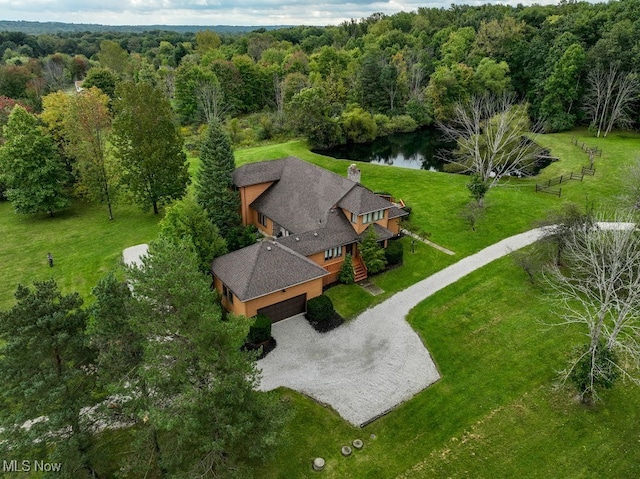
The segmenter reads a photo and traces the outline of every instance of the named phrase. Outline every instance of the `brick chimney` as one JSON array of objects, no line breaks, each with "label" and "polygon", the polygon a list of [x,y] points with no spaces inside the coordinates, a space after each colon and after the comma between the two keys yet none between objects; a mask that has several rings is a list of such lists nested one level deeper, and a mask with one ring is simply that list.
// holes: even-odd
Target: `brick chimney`
[{"label": "brick chimney", "polygon": [[361,170],[357,168],[356,164],[351,164],[348,168],[348,179],[353,181],[357,183],[360,183],[361,177]]}]

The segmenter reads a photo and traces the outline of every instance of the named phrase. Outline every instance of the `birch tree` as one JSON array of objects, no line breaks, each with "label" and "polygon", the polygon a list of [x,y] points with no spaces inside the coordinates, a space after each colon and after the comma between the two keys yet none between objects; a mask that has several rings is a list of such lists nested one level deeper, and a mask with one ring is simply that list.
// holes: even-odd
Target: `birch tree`
[{"label": "birch tree", "polygon": [[576,348],[575,353],[562,376],[577,385],[581,398],[585,401],[599,400],[599,390],[613,386],[618,376],[625,376],[640,385],[640,378],[634,374],[640,364],[640,234],[630,215],[617,214],[616,223],[595,222],[593,226],[576,225],[566,233],[563,251],[563,268],[553,265],[544,277],[552,287],[561,310],[558,325],[575,325],[581,329],[586,339],[584,343]]},{"label": "birch tree", "polygon": [[605,138],[615,126],[626,128],[632,125],[631,107],[640,92],[640,82],[635,74],[621,72],[616,65],[610,65],[608,72],[599,67],[590,72],[587,79],[587,99],[585,109],[591,120],[591,127],[595,132],[597,138],[602,134]]}]

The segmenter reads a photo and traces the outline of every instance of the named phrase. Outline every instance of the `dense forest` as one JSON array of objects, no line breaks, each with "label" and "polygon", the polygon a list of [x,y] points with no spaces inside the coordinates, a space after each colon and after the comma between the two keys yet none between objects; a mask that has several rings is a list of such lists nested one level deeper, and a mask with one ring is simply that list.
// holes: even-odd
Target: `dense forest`
[{"label": "dense forest", "polygon": [[581,124],[607,130],[599,124],[599,108],[618,108],[611,127],[637,127],[637,75],[640,69],[640,0],[623,0],[606,3],[564,2],[554,6],[454,5],[447,9],[427,8],[390,15],[378,14],[328,27],[301,26],[258,30],[239,34],[201,30],[197,32],[154,30],[141,33],[126,31],[71,31],[33,35],[22,32],[0,32],[0,106],[2,123],[14,101],[37,113],[42,110],[42,98],[52,92],[71,87],[73,80],[83,80],[112,96],[119,82],[148,82],[168,96],[182,125],[196,127],[214,118],[222,118],[235,145],[302,134],[316,146],[365,141],[397,131],[410,131],[451,117],[453,105],[476,94],[509,92],[527,103],[530,117],[542,123],[547,131],[565,130]]}]

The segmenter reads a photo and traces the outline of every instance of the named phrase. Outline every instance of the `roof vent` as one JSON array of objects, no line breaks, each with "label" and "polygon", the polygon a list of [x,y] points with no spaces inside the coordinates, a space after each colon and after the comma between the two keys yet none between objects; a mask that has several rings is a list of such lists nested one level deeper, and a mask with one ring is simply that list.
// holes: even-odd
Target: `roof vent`
[{"label": "roof vent", "polygon": [[314,232],[314,236],[316,236],[317,238],[318,234],[317,232],[316,232]]},{"label": "roof vent", "polygon": [[267,246],[266,250],[267,249],[269,251],[273,250],[272,249],[271,246]]},{"label": "roof vent", "polygon": [[296,237],[295,240],[298,241],[299,241],[299,237]]}]

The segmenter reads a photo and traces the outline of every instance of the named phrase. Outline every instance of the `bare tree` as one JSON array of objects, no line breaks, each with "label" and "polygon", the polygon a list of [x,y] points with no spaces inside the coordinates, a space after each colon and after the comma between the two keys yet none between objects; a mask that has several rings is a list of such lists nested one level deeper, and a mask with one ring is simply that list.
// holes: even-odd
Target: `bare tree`
[{"label": "bare tree", "polygon": [[409,97],[419,99],[422,97],[422,93],[423,83],[425,76],[425,70],[424,66],[420,63],[411,61],[412,62],[408,62],[409,80]]},{"label": "bare tree", "polygon": [[598,138],[602,133],[605,138],[614,126],[625,128],[630,126],[632,122],[631,115],[631,106],[640,91],[640,84],[635,74],[621,72],[616,65],[612,64],[607,72],[600,66],[590,72],[587,79],[587,100],[585,108],[587,114],[591,119],[591,126],[596,132]]},{"label": "bare tree", "polygon": [[64,59],[59,55],[54,55],[47,58],[43,61],[43,73],[46,83],[50,90],[56,90],[62,88],[68,80]]},{"label": "bare tree", "polygon": [[525,104],[516,104],[514,96],[505,94],[500,96],[492,95],[476,96],[465,102],[456,104],[452,121],[437,124],[448,141],[456,142],[457,146],[453,153],[453,158],[445,158],[445,160],[458,165],[460,169],[478,177],[486,186],[487,190],[497,185],[503,177],[526,175],[541,153],[541,149],[535,142],[535,137],[540,128],[531,125]]},{"label": "bare tree", "polygon": [[224,92],[217,78],[213,74],[212,76],[198,79],[194,90],[198,105],[207,124],[213,121],[220,121],[227,108],[224,102]]},{"label": "bare tree", "polygon": [[612,386],[618,375],[623,375],[640,385],[640,378],[632,376],[640,364],[640,236],[631,214],[617,213],[615,223],[597,222],[588,227],[578,225],[567,232],[564,247],[564,268],[553,265],[545,275],[547,282],[552,286],[562,310],[561,319],[555,324],[564,325],[579,325],[587,338],[586,344],[579,348],[564,373],[564,379],[569,379],[578,387],[582,400],[598,400],[598,389]]}]

